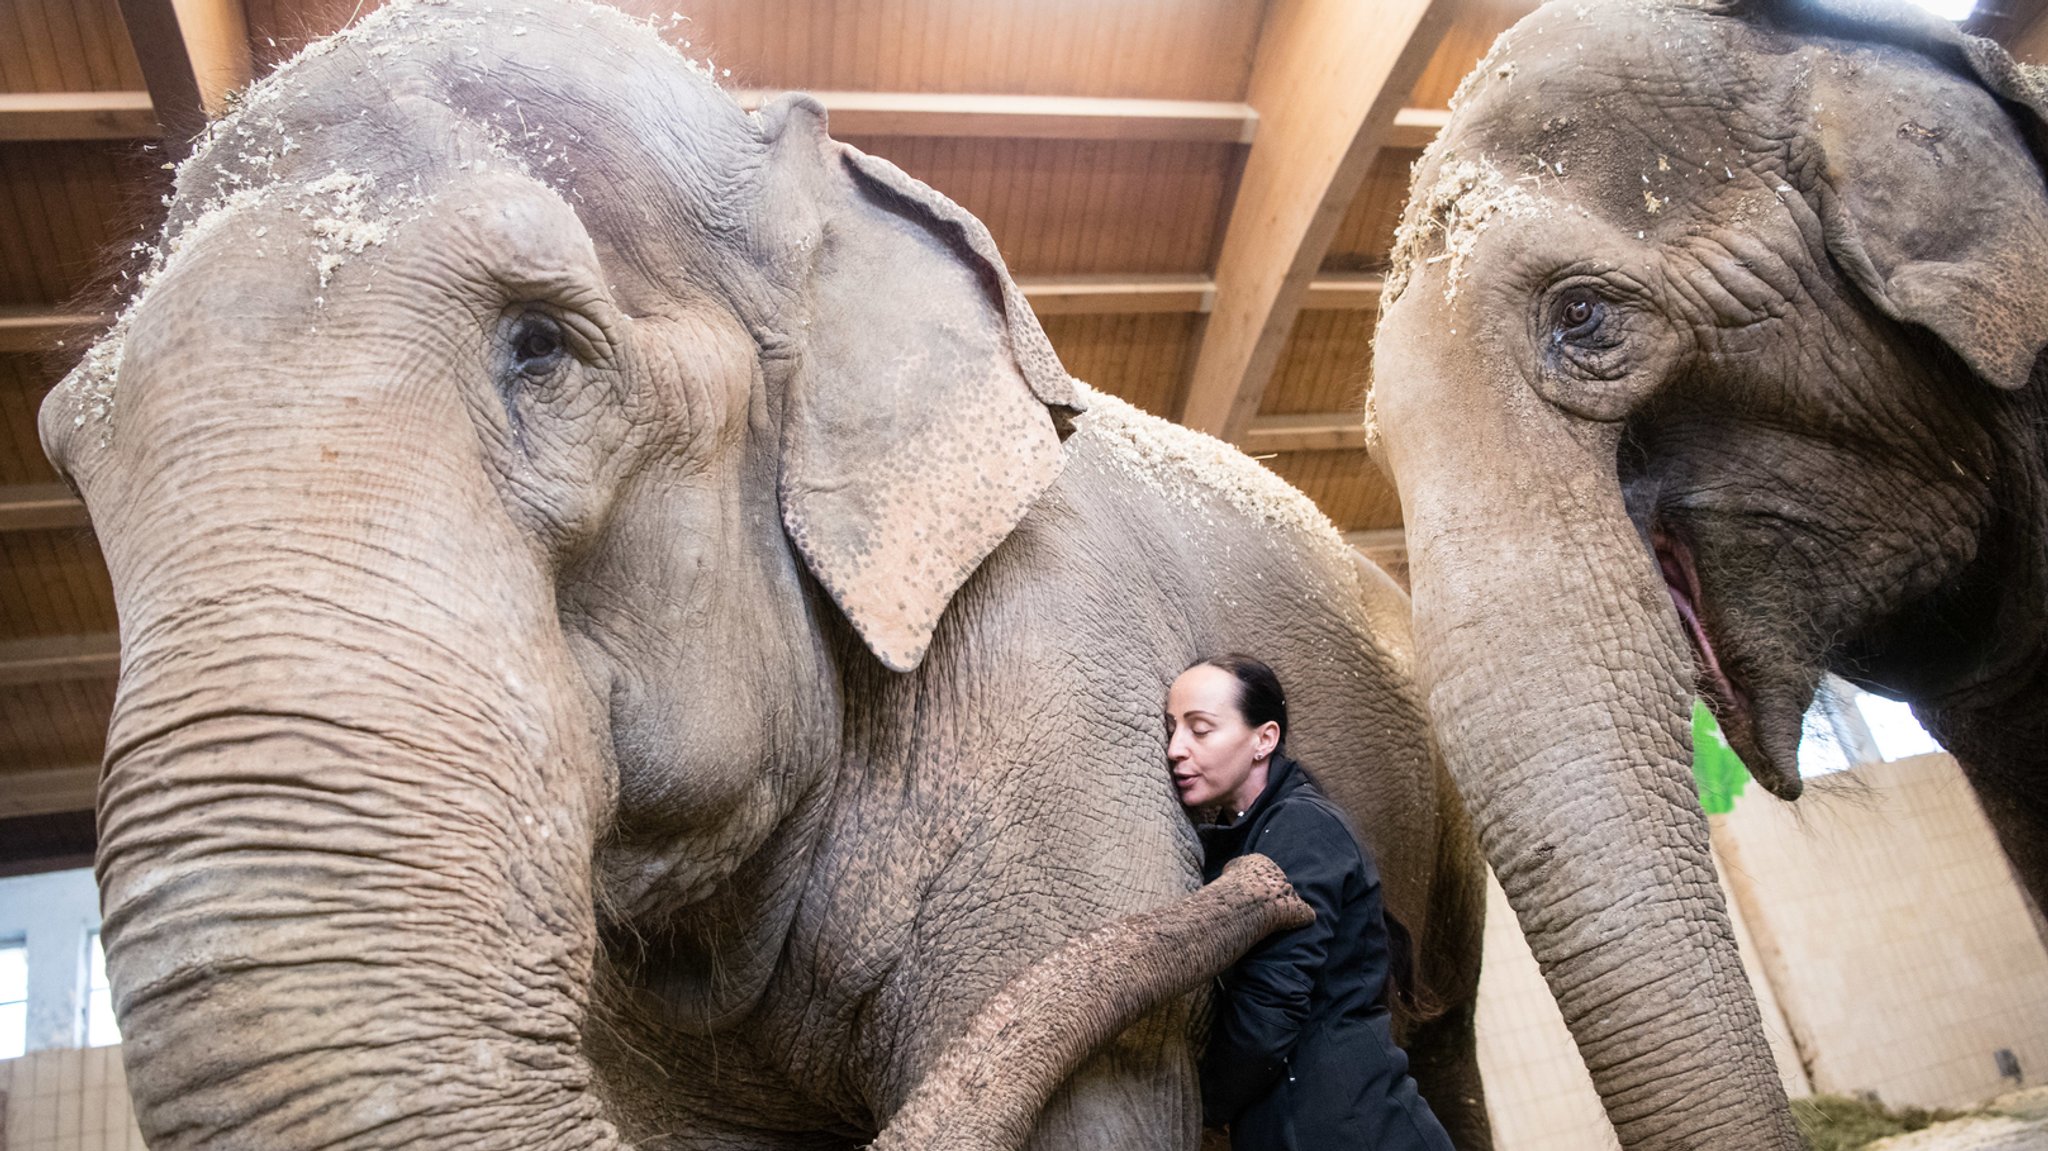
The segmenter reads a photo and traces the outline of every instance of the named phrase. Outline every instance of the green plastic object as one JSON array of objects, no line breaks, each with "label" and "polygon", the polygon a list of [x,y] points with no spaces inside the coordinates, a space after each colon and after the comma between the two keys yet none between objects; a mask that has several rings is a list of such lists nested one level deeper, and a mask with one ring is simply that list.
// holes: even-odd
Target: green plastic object
[{"label": "green plastic object", "polygon": [[1696,698],[1693,705],[1693,771],[1702,808],[1709,815],[1729,813],[1749,780],[1747,768],[1730,746],[1713,715],[1704,702]]}]

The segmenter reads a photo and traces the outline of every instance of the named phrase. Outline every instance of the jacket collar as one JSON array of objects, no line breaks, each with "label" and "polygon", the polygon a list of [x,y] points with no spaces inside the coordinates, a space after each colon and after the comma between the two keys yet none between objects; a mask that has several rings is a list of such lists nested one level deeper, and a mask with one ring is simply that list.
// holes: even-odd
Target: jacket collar
[{"label": "jacket collar", "polygon": [[1270,759],[1267,769],[1267,783],[1260,794],[1239,819],[1223,819],[1217,826],[1224,829],[1235,829],[1248,826],[1272,807],[1301,786],[1306,781],[1296,762],[1282,752],[1276,750]]}]

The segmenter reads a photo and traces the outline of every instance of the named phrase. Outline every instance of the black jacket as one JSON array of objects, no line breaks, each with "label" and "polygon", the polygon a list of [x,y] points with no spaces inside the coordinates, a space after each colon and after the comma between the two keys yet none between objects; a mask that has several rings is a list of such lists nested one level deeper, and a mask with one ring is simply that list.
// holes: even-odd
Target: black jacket
[{"label": "black jacket", "polygon": [[1317,916],[1312,924],[1266,938],[1220,979],[1201,1079],[1206,1123],[1229,1126],[1233,1151],[1340,1151],[1453,1151],[1451,1142],[1407,1074],[1407,1057],[1391,1040],[1387,995],[1390,955],[1377,869],[1342,815],[1293,760],[1277,753],[1269,764],[1267,788],[1240,820],[1199,829],[1205,850],[1204,878],[1213,881],[1232,858],[1255,852],[1273,858]]}]

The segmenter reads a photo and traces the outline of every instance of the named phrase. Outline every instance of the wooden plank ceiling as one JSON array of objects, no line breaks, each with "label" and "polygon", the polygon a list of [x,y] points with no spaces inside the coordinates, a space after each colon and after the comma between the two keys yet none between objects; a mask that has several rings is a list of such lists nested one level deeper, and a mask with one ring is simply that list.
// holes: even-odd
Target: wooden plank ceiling
[{"label": "wooden plank ceiling", "polygon": [[[1363,451],[1359,421],[1377,288],[1412,163],[1443,118],[1450,93],[1498,33],[1536,6],[1535,0],[1372,0],[1376,20],[1353,20],[1358,0],[640,0],[637,6],[743,94],[811,89],[834,111],[834,134],[891,159],[985,220],[1073,374],[1156,413],[1222,433],[1261,457],[1366,544],[1398,549],[1399,503]],[[9,825],[27,842],[30,823],[89,808],[113,692],[115,608],[92,534],[42,458],[35,427],[37,406],[118,300],[126,249],[159,221],[167,167],[194,128],[247,78],[377,6],[373,0],[0,0],[0,872],[8,868]],[[2037,0],[2009,0],[1995,14],[2009,43],[2035,28]]]}]

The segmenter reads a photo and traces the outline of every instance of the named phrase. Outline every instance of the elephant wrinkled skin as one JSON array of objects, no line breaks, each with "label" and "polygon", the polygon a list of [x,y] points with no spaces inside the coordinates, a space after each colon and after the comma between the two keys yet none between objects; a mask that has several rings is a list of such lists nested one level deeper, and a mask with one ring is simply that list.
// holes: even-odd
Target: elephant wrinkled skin
[{"label": "elephant wrinkled skin", "polygon": [[2024,882],[2048,897],[2048,611],[2043,344],[2048,342],[2048,230],[2042,87],[2001,50],[1909,5],[1843,0],[1548,4],[1505,34],[1463,87],[1448,126],[1416,167],[1376,341],[1372,419],[1382,462],[1398,482],[1408,526],[1420,683],[1481,837],[1628,1148],[1798,1146],[1721,899],[1688,769],[1690,700],[1703,695],[1757,779],[1783,799],[1797,796],[1800,723],[1824,670],[1908,700],[1961,761]]},{"label": "elephant wrinkled skin", "polygon": [[[1165,684],[1199,652],[1258,649],[1289,681],[1300,750],[1356,815],[1387,875],[1387,903],[1419,930],[1424,977],[1451,1010],[1412,1035],[1418,1079],[1478,1147],[1486,1142],[1470,1034],[1482,912],[1478,857],[1430,743],[1410,671],[1405,598],[1359,563],[1311,505],[1241,455],[1089,393],[1063,371],[984,230],[965,212],[884,162],[828,139],[823,110],[803,96],[747,113],[644,25],[582,3],[393,4],[258,85],[182,167],[158,258],[131,309],[44,404],[45,449],[86,499],[114,580],[123,632],[122,677],[99,805],[98,865],[129,1084],[152,1147],[852,1147],[882,1131],[929,1072],[970,1075],[971,1089],[1031,1091],[1033,1147],[1192,1147],[1199,998],[1181,993],[1203,950],[1133,926],[1134,951],[1076,943],[1193,900],[1199,849],[1165,774],[1159,708]],[[1017,1085],[943,1052],[980,1005],[1079,985],[1116,1009],[1158,1002],[1067,1073],[1066,1057],[1030,1050],[1053,1082]],[[1151,953],[1114,977],[992,996],[1036,959]],[[1085,1054],[1103,1006],[1028,1021]],[[1212,946],[1249,941],[1193,918],[1181,925]]]}]

